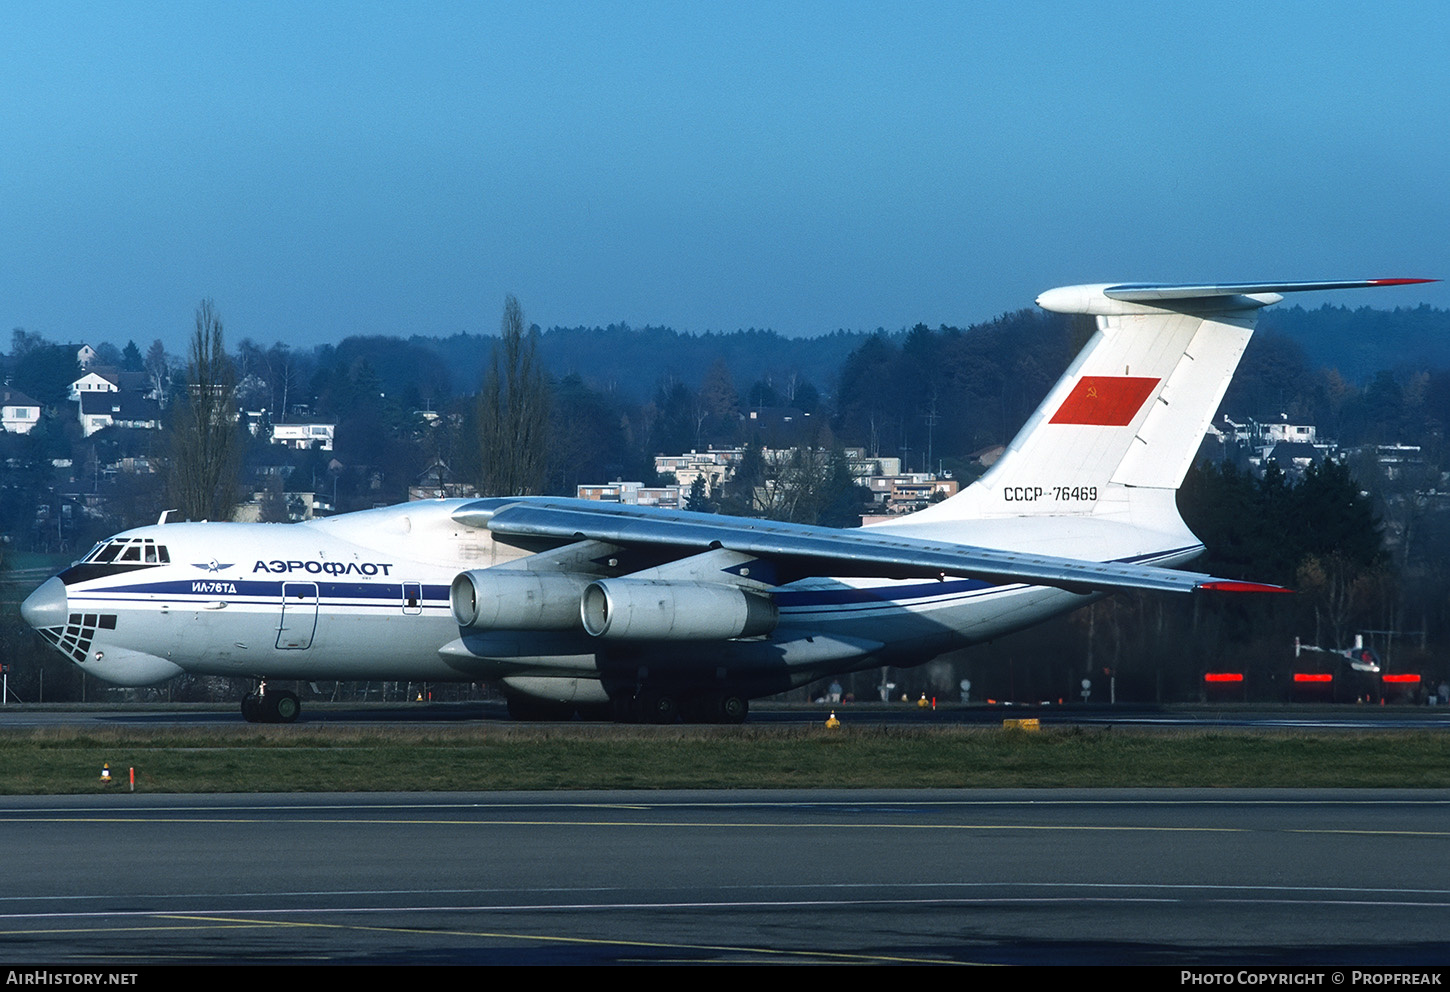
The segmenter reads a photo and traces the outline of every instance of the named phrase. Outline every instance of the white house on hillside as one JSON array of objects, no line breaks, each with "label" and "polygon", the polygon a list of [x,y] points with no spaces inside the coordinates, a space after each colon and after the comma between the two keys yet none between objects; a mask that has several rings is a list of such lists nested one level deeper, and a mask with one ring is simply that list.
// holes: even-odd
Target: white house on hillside
[{"label": "white house on hillside", "polygon": [[104,374],[99,371],[89,371],[70,384],[69,391],[69,400],[78,401],[83,395],[96,393],[115,392],[119,390],[119,378],[113,374]]},{"label": "white house on hillside", "polygon": [[161,428],[161,413],[159,405],[154,401],[129,393],[111,392],[82,393],[80,398],[79,415],[85,438],[106,427],[115,426],[154,430]]},{"label": "white house on hillside", "polygon": [[40,405],[26,394],[8,387],[0,387],[0,424],[5,431],[27,435],[34,427],[40,418]]},{"label": "white house on hillside", "polygon": [[317,447],[324,451],[333,451],[335,424],[312,423],[310,424],[274,424],[272,428],[272,443],[300,450]]}]

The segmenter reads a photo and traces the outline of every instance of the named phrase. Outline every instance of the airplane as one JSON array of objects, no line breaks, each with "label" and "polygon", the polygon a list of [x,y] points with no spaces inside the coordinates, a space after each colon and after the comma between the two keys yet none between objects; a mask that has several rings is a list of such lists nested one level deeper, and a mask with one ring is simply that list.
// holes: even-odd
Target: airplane
[{"label": "airplane", "polygon": [[1372,648],[1368,648],[1363,644],[1363,634],[1355,634],[1353,647],[1341,649],[1326,648],[1318,645],[1302,644],[1299,638],[1295,637],[1294,648],[1296,658],[1300,657],[1302,652],[1313,652],[1337,656],[1345,660],[1353,671],[1368,674],[1378,674],[1381,670],[1378,656]]},{"label": "airplane", "polygon": [[187,672],[254,679],[240,709],[249,722],[292,722],[301,710],[296,694],[267,685],[277,680],[491,681],[501,685],[515,719],[588,718],[736,723],[745,719],[750,701],[830,676],[884,665],[907,666],[1038,623],[1118,590],[1272,592],[1280,587],[1178,570],[1204,549],[1179,516],[1174,498],[1252,333],[1257,311],[1293,292],[1403,285],[1435,280],[1379,280],[1191,285],[1099,284],[1048,289],[1035,302],[1047,311],[1095,316],[1097,330],[996,464],[959,494],[899,519],[848,530],[552,497],[514,497],[420,501],[288,525],[162,522],[114,535],[32,593],[22,604],[24,620],[86,672],[117,685],[146,686]]}]

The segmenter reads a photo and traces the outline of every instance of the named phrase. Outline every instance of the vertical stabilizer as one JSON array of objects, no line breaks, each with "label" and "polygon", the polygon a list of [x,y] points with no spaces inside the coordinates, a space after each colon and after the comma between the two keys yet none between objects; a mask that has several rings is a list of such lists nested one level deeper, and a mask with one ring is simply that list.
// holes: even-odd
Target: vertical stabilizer
[{"label": "vertical stabilizer", "polygon": [[992,469],[956,497],[912,515],[912,524],[1003,517],[1108,517],[1139,525],[1168,529],[1180,527],[1173,495],[1182,482],[1250,338],[1259,308],[1281,301],[1283,292],[1405,284],[1430,280],[1372,280],[1368,281],[1216,285],[1157,285],[1135,284],[1070,286],[1047,291],[1036,302],[1046,310],[1095,316],[1098,329]]}]

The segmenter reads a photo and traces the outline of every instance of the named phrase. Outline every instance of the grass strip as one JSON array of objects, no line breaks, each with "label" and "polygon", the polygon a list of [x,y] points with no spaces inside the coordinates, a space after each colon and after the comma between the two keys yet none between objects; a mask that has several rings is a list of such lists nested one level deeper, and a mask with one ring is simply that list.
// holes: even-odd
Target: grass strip
[{"label": "grass strip", "polygon": [[[83,730],[41,728],[0,733],[0,794],[77,794],[126,790],[128,769],[135,767],[138,793],[725,788],[1202,787],[1450,788],[1450,737],[1430,729],[1399,732],[1227,731],[1048,728],[1036,733],[982,728],[904,729],[573,727],[340,728],[249,726],[223,729]],[[108,762],[116,784],[104,788],[99,782],[102,764]]]}]

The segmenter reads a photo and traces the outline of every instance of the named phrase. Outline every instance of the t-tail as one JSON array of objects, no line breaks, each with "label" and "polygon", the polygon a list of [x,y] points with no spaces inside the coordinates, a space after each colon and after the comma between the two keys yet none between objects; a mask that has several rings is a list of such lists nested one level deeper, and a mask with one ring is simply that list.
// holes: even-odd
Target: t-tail
[{"label": "t-tail", "polygon": [[1188,536],[1177,513],[1174,494],[1183,481],[1252,334],[1258,309],[1281,301],[1283,293],[1435,282],[1427,279],[1380,279],[1352,281],[1197,285],[1110,284],[1061,287],[1041,293],[1036,304],[1055,313],[1094,315],[1097,331],[989,472],[956,496],[908,517],[914,525],[1012,518],[1113,520],[1134,528]]}]

